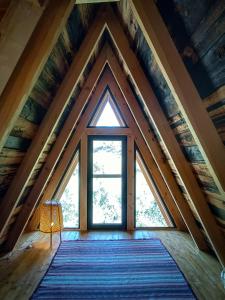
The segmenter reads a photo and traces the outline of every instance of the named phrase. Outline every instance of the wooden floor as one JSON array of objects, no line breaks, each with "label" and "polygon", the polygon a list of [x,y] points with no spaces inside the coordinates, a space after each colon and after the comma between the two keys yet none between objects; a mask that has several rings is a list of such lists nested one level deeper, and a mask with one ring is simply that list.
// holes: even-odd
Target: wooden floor
[{"label": "wooden floor", "polygon": [[[220,280],[221,267],[215,257],[197,250],[188,234],[179,232],[174,230],[161,230],[159,231],[136,231],[132,233],[115,231],[111,232],[90,232],[82,233],[75,231],[66,231],[62,233],[63,240],[86,239],[128,239],[132,238],[139,239],[155,237],[159,237],[178,264],[192,287],[198,299],[225,300],[225,291]],[[0,300],[25,300],[29,298],[41,279],[45,273],[58,246],[59,237],[58,233],[54,234],[53,243],[53,250],[49,249],[49,234],[44,234],[40,232],[35,232],[24,235],[14,252],[9,255],[0,258]]]}]

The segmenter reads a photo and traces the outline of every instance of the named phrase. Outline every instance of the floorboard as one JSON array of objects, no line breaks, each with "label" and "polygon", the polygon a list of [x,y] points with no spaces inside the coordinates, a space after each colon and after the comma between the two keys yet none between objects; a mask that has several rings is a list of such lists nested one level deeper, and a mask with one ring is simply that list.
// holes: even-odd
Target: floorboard
[{"label": "floorboard", "polygon": [[[62,234],[62,240],[91,239],[96,240],[101,239],[105,240],[124,239],[144,239],[154,237],[160,238],[177,263],[192,287],[198,299],[209,300],[225,300],[225,291],[220,280],[221,267],[217,260],[214,256],[198,251],[195,246],[189,235],[175,230],[137,230],[133,232],[107,231],[92,231],[88,232],[70,231],[64,231]],[[0,258],[0,300],[25,300],[29,298],[45,273],[56,251],[59,241],[59,234],[55,233],[53,237],[53,250],[50,249],[50,241],[49,234],[39,232],[24,234],[15,250],[10,254]]]}]

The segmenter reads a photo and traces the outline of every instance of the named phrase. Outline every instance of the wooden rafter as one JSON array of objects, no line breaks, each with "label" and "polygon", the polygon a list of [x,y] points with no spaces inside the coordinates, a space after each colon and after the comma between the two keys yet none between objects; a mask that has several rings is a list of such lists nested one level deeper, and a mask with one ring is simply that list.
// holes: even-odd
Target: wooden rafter
[{"label": "wooden rafter", "polygon": [[9,80],[7,85],[2,94],[0,100],[0,119],[5,121],[1,123],[0,130],[0,152],[3,147],[9,134],[11,131],[15,122],[19,115],[35,82],[40,74],[45,63],[62,29],[65,24],[74,5],[73,0],[60,1],[62,0],[50,0],[29,41],[12,75]]},{"label": "wooden rafter", "polygon": [[[1,213],[0,226],[0,237],[4,230],[13,212],[13,210],[17,205],[21,196],[40,157],[43,150],[47,144],[65,108],[68,103],[73,92],[80,78],[96,47],[104,29],[105,24],[104,19],[99,19],[98,15],[91,29],[87,34],[68,71],[45,116],[25,156],[17,172],[20,176],[15,176],[6,194],[1,202],[0,209]],[[70,136],[64,136],[64,142]],[[62,151],[61,147],[58,152]],[[40,191],[36,191],[37,194]]]},{"label": "wooden rafter", "polygon": [[132,10],[135,16],[149,46],[170,89],[195,140],[205,160],[209,170],[222,195],[225,195],[225,163],[220,163],[225,161],[225,151],[224,146],[208,114],[203,105],[200,97],[194,84],[191,79],[163,21],[153,0],[146,1],[144,0],[132,0],[131,3]]},{"label": "wooden rafter", "polygon": [[[161,156],[161,150],[157,142],[149,129],[149,125],[145,119],[141,110],[134,96],[123,72],[115,56],[109,48],[108,50],[107,60],[122,91],[120,91],[114,81],[113,76],[109,74],[108,85],[115,94],[115,98],[117,99],[119,107],[123,115],[129,122],[128,126],[130,127],[135,134],[135,141],[148,168],[161,192],[162,191],[168,191],[167,194],[163,194],[164,199],[176,222],[177,222],[178,215],[175,214],[177,210],[173,207],[175,202],[195,242],[200,249],[204,250],[208,249],[203,236],[195,221],[191,211],[187,203],[184,199],[172,174],[172,172],[167,162]],[[171,193],[165,188],[165,181]],[[122,93],[126,100],[126,104],[123,99]],[[155,161],[154,161],[150,152],[151,150]],[[140,136],[139,130],[143,133]],[[175,197],[172,193],[174,191]]]},{"label": "wooden rafter", "polygon": [[[109,70],[107,74],[106,72],[106,77],[107,83],[110,88],[112,93],[117,100],[117,104],[123,115],[125,119],[127,124],[131,130],[134,136],[134,140],[139,148],[140,146],[140,151],[146,160],[148,168],[151,173],[153,177],[159,185],[158,186],[161,191],[168,191],[164,181],[158,169],[158,168],[153,159],[138,127],[130,111],[126,101],[115,80],[112,74]],[[183,222],[184,221],[180,221],[180,217],[172,198],[170,194],[165,195],[165,202],[169,209],[170,209],[171,213],[175,220],[176,226],[180,229],[184,229]],[[159,197],[155,197],[158,204],[163,215],[166,215],[166,220],[168,220],[168,216],[165,211],[162,204],[159,200]],[[133,154],[133,162],[132,167],[134,163],[134,153]],[[167,224],[171,226],[171,220]],[[129,97],[131,101],[135,99],[133,99]],[[134,146],[132,151],[134,152]]]},{"label": "wooden rafter", "polygon": [[[148,158],[148,162],[151,163],[151,170],[150,168],[152,174],[156,181],[158,186],[159,186],[160,190],[164,191],[163,194],[170,210],[174,218],[176,224],[179,229],[184,229],[183,221],[179,213],[167,188],[162,177],[161,176],[156,165],[153,160]],[[68,164],[69,159],[71,159],[72,151],[66,149],[65,153],[65,157],[60,162],[59,166],[56,171],[53,175],[49,184],[48,185],[43,198],[44,201],[51,198],[53,195],[56,187],[60,181],[62,175],[64,171]],[[105,84],[104,86],[109,86],[112,92],[115,88],[115,81],[112,76],[108,75],[108,72],[105,72],[104,80]],[[119,129],[122,135],[127,132],[127,128],[118,128],[116,131],[117,134]],[[122,107],[121,105],[119,108],[124,115],[125,112],[123,107],[125,105],[125,101]],[[133,131],[135,126],[135,122],[133,120],[133,124],[132,131]],[[137,140],[141,140],[143,146],[144,141],[141,137]],[[140,137],[140,132],[136,128],[136,132]],[[70,148],[73,150],[74,146],[72,142]],[[131,116],[129,113],[129,115],[125,114],[127,118]],[[110,133],[116,129],[109,130]],[[145,150],[149,151],[146,145]],[[87,127],[86,131],[87,133],[89,129]],[[149,153],[149,154],[151,158],[151,154]],[[97,87],[99,87],[99,83],[98,85]],[[127,120],[124,121],[128,122]],[[83,121],[83,119],[80,120]],[[118,92],[117,95],[118,97]],[[91,115],[91,110],[90,113]],[[87,123],[88,125],[88,120]],[[130,127],[130,122],[129,125]],[[92,132],[93,134],[93,129]],[[188,210],[188,205],[187,208]]]},{"label": "wooden rafter", "polygon": [[[75,131],[72,135],[70,140],[54,173],[41,200],[43,202],[53,197],[54,192],[67,168],[69,163],[74,156],[74,152],[90,120],[90,116],[96,107],[99,99],[100,98],[105,87],[101,80],[100,80],[91,98],[88,102],[88,105]],[[11,251],[14,247],[19,238],[23,231],[26,226],[28,220],[32,214],[35,207],[40,199],[41,193],[46,184],[46,173],[41,173],[38,178],[29,195],[25,203],[21,212],[18,216],[13,228],[10,232],[7,240],[4,246],[4,251]],[[91,80],[88,77],[87,81],[90,82],[93,80],[93,86],[88,88],[87,89],[83,88],[81,93],[85,93],[85,90],[87,90],[89,95],[91,89],[93,90],[96,78],[94,77],[97,76],[98,77],[101,73],[101,67],[98,73],[93,72],[94,76]],[[74,122],[73,117],[76,112],[79,116],[82,112],[85,106],[76,107],[78,106],[76,104],[72,116],[70,113],[70,121],[73,120],[73,123],[69,126],[73,126]],[[49,170],[53,171],[57,157],[52,156],[48,165]],[[64,147],[66,145],[63,143],[61,144],[55,144],[53,149],[60,146]],[[104,58],[104,54],[99,56],[99,61],[105,62]],[[86,227],[84,220],[84,224],[80,224],[84,231]],[[85,169],[82,176],[85,184]],[[89,99],[81,100],[85,103]],[[85,193],[81,196],[85,198]],[[63,149],[62,148],[60,152],[61,154]],[[63,128],[64,130],[65,124]],[[81,156],[81,158],[85,156]]]},{"label": "wooden rafter", "polygon": [[107,23],[107,27],[114,42],[124,62],[130,73],[130,75],[135,83],[140,94],[145,103],[149,115],[160,136],[175,167],[182,181],[202,225],[221,264],[225,267],[225,239],[217,224],[215,219],[207,204],[206,199],[193,173],[191,168],[186,159],[173,133],[153,91],[148,80],[145,75],[135,55],[130,47],[128,40],[123,30],[116,17],[111,10],[108,10]]},{"label": "wooden rafter", "polygon": [[[105,87],[105,81],[101,80],[98,84],[96,89],[91,99],[94,99],[90,101],[89,100],[89,104],[82,117],[80,122],[67,147],[57,168],[52,177],[44,195],[42,201],[52,198],[53,194],[61,179],[62,173],[63,175],[65,171],[74,154],[74,150],[78,143],[81,136],[89,122],[90,117],[97,104],[102,92]],[[38,201],[37,194],[37,191],[40,195],[39,187],[40,188],[39,182],[46,182],[46,178],[43,177],[41,173],[31,192],[13,227],[4,246],[4,250],[8,251],[12,250],[17,241],[19,237],[23,231],[32,212]],[[86,223],[85,219],[81,225],[81,229],[86,230]],[[81,207],[83,207],[82,215],[86,214],[85,213],[85,205]],[[178,226],[183,227],[179,224],[183,223],[182,222],[177,221]],[[158,181],[161,186],[163,181],[163,180]],[[82,178],[85,178],[85,172]],[[84,198],[84,204],[86,201]],[[168,196],[165,194],[166,198]],[[122,129],[126,130],[125,128]]]},{"label": "wooden rafter", "polygon": [[[64,169],[62,168],[66,168],[68,164],[68,159],[70,156],[65,159],[66,160],[60,162],[60,165],[58,169],[54,175],[50,183],[47,188],[47,189],[43,198],[44,201],[51,198],[53,195],[55,188],[59,181],[60,181],[61,175]],[[112,132],[116,134],[120,133],[121,134],[131,134],[131,132],[138,132],[138,135],[140,135],[138,129],[134,129],[135,125],[135,123],[133,120],[132,130],[125,128],[108,129],[104,129],[104,134],[106,134]],[[176,222],[176,223],[179,228],[183,228],[183,222],[179,220],[179,219],[177,215],[176,208],[175,209],[173,205],[172,209],[172,213]],[[153,177],[155,174],[159,175],[159,179],[157,182],[159,183],[159,187],[165,189],[166,187],[162,179],[160,173],[155,170],[154,172],[153,170]],[[130,213],[128,222],[129,226],[129,230],[132,230],[134,227],[134,222],[132,214]],[[112,86],[113,79],[111,76],[107,81],[105,76],[104,78],[105,82],[105,86],[107,83],[113,90],[114,86],[113,84]],[[132,201],[133,196],[131,191],[130,194],[130,198],[128,202],[129,207],[128,211],[131,211],[133,205],[133,199]],[[91,133],[91,131],[96,133],[96,131],[101,132],[102,128],[91,129],[87,128],[86,131]],[[153,160],[151,160],[151,164],[155,166],[150,168],[151,172],[153,168],[157,169],[157,167]],[[144,144],[143,138],[141,138],[137,139],[142,141],[142,146],[141,150],[143,147],[143,142]],[[85,230],[87,226],[82,226],[81,230]],[[166,199],[170,196],[168,194],[164,194]],[[129,189],[130,191],[134,190],[133,189],[132,185]],[[86,224],[85,219],[84,221],[82,217],[82,224],[84,223]],[[148,151],[147,146],[145,146],[145,152]],[[72,144],[71,149],[73,149],[75,147]],[[81,203],[85,202],[83,198],[81,202]],[[82,216],[87,215],[82,212]],[[72,154],[71,150],[69,152],[71,156]],[[148,166],[150,161],[148,158]],[[77,134],[76,136],[76,140],[78,138]],[[171,208],[171,201],[169,207]],[[86,124],[88,124],[88,121],[86,121]],[[83,203],[81,206],[83,207]],[[129,175],[132,175],[132,171],[131,174]],[[128,122],[127,119],[126,122]],[[150,153],[149,154],[151,157]]]},{"label": "wooden rafter", "polygon": [[[168,204],[172,211],[175,216],[174,217],[176,224],[179,228],[184,228],[183,223],[179,216],[176,212],[177,209],[173,207],[171,203],[174,205],[173,200],[171,197],[161,176],[157,169],[156,165],[152,159],[152,161],[154,166],[156,170],[154,174],[154,170],[153,172],[153,176],[158,176],[159,180],[156,182],[159,184],[159,188],[162,189],[166,189],[167,193],[164,193],[165,199],[170,198],[171,200]],[[50,184],[48,185],[44,198],[47,199],[51,198],[53,196],[54,190],[58,183],[60,179],[60,177],[62,173],[62,169],[59,168],[58,172],[56,169],[57,175],[56,173],[54,174]],[[130,129],[124,128],[113,129],[115,128],[111,129],[107,129],[108,130],[108,134],[110,133],[131,134]],[[115,83],[113,86],[113,82],[115,82],[115,81],[111,75],[110,79],[106,80],[106,77],[104,77],[105,81],[105,85],[108,84],[111,89],[111,90],[115,89]],[[104,134],[106,134],[106,129],[97,129],[98,128],[94,129],[94,132],[103,130]],[[91,130],[93,135],[93,129],[92,129],[87,128],[86,131],[87,133]],[[62,166],[65,163],[69,163],[65,159],[63,164],[62,162]],[[134,120],[133,122],[133,126],[134,128]],[[133,128],[132,129],[131,131],[133,132]],[[124,114],[124,110],[123,108],[123,112]],[[138,132],[140,131],[135,131]]]},{"label": "wooden rafter", "polygon": [[[176,140],[160,107],[144,74],[137,60],[130,47],[126,37],[119,23],[111,11],[103,15],[108,19],[102,28],[103,30],[106,25],[126,65],[130,71],[130,73],[140,93],[146,104],[149,114],[161,137],[164,143],[167,147],[167,151],[171,157],[189,195],[195,208],[199,218],[219,259],[223,266],[225,263],[224,239],[217,225],[213,216],[206,203],[203,195],[189,166],[186,161],[182,152]],[[162,158],[160,153],[157,149],[155,159],[160,161]],[[205,247],[203,241],[197,240],[201,248]],[[18,237],[18,232],[20,236],[23,228],[19,227],[21,231],[17,231],[17,235],[16,240]],[[175,193],[176,199],[179,195]],[[193,236],[193,232],[190,229],[190,231]],[[162,165],[166,165],[164,161]],[[18,219],[21,221],[20,215]],[[13,229],[11,232],[11,237],[12,235]],[[155,147],[153,142],[153,148]]]}]

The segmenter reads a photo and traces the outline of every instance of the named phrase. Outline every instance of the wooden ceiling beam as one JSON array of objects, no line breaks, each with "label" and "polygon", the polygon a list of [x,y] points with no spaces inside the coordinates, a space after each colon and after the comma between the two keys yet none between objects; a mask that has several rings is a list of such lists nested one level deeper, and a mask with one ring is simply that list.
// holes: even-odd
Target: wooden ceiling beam
[{"label": "wooden ceiling beam", "polygon": [[140,27],[166,81],[187,124],[203,156],[209,170],[213,178],[221,193],[225,198],[225,162],[225,149],[221,139],[218,134],[216,129],[203,105],[202,101],[194,84],[178,52],[162,19],[154,1],[152,0],[147,1],[143,0],[132,0],[131,5],[132,9]]},{"label": "wooden ceiling beam", "polygon": [[[153,167],[151,167],[151,173],[153,176],[160,190],[165,198],[166,203],[167,203],[172,215],[173,215],[175,222],[177,226],[180,230],[184,230],[185,228],[182,218],[177,210],[177,208],[174,203],[169,191],[168,190],[165,184],[163,179],[160,174],[156,165],[153,159],[152,158],[151,162],[153,165]],[[71,158],[72,153],[71,150],[66,149],[65,152],[65,157],[61,160],[59,165],[56,170],[51,179],[44,194],[43,199],[45,201],[52,198],[54,194],[55,190],[59,183],[61,179],[62,175],[64,171],[67,166],[68,162]],[[113,92],[116,85],[115,86],[115,81],[112,76],[106,75],[109,73],[105,71],[105,75],[101,77],[104,79],[105,85],[106,86],[108,85],[111,91],[112,92]],[[71,142],[71,149],[74,149],[74,143]],[[118,93],[115,95],[118,96]],[[124,112],[124,108],[123,111],[120,112]],[[81,121],[83,120],[82,118]],[[134,127],[134,122],[133,125]],[[87,128],[86,131],[88,130]]]},{"label": "wooden ceiling beam", "polygon": [[[137,137],[138,132],[136,135],[136,141],[140,150],[142,155],[146,160],[147,165],[160,191],[172,214],[176,224],[180,228],[184,228],[182,219],[177,211],[177,209],[170,194],[158,169],[142,137]],[[44,195],[42,201],[52,198],[56,188],[61,180],[62,174],[64,174],[69,162],[72,158],[74,152],[75,146],[79,142],[79,138],[81,134],[78,127],[75,133],[75,135],[71,140],[63,155],[63,157],[60,162],[48,185]],[[15,224],[11,234],[9,236],[8,241],[5,246],[5,250],[12,250],[17,240],[25,227],[28,216],[25,208],[27,207],[31,215],[32,210],[35,206],[37,202],[32,200],[37,198],[31,193],[20,215]],[[88,124],[91,114],[95,107],[91,106],[86,114],[88,117],[87,121],[85,115],[81,120],[87,124]],[[113,80],[112,76],[105,83],[102,88],[108,83],[109,87],[113,90],[115,89],[115,82],[113,86]],[[127,97],[131,99],[132,102],[136,101],[130,89],[130,93],[126,94]],[[126,86],[122,80],[122,84],[125,90],[127,90],[128,82]],[[82,131],[84,127],[81,122],[80,126]],[[42,177],[43,183],[47,179],[42,176]],[[140,119],[144,119],[142,115]],[[133,120],[133,128],[135,123]],[[115,96],[118,97],[118,92]],[[39,190],[40,185],[37,189],[35,190]],[[188,210],[189,206],[185,209]],[[100,94],[97,96],[100,97]],[[35,185],[38,186],[38,183]],[[108,53],[107,56],[109,58]]]},{"label": "wooden ceiling beam", "polygon": [[[121,99],[120,93],[122,93],[127,102],[128,107],[124,104],[119,107],[124,116],[132,123],[127,126],[132,126],[132,129],[135,133],[135,140],[138,146],[150,172],[164,199],[173,217],[176,224],[178,227],[183,225],[179,219],[179,215],[181,215],[187,226],[192,237],[199,249],[204,250],[208,249],[203,235],[197,225],[191,211],[180,190],[169,166],[168,163],[162,155],[161,149],[150,129],[148,123],[143,114],[131,89],[124,73],[119,64],[117,59],[110,48],[108,48],[107,60],[121,90],[121,92],[117,89],[115,83],[113,83],[113,77],[111,76],[108,84],[114,93],[117,92],[114,97]],[[130,116],[129,109],[132,114],[135,121],[131,121],[132,117]],[[141,137],[137,128],[136,127],[137,125],[142,135]],[[177,209],[179,209],[180,214],[177,214]],[[178,221],[180,226],[177,225]]]},{"label": "wooden ceiling beam", "polygon": [[[54,151],[55,147],[60,149],[59,143],[61,138],[61,147],[64,147],[63,139],[59,136],[46,162],[47,166],[43,169],[29,195],[12,229],[4,246],[4,251],[11,251],[22,233],[31,215],[39,200],[47,180],[46,176],[47,175],[46,170],[50,170],[49,176],[57,160],[57,156]],[[82,117],[77,128],[64,152],[56,169],[53,175],[41,200],[42,202],[52,198],[55,191],[74,154],[74,150],[78,144],[82,134],[87,126],[91,117],[92,113],[97,105],[102,92],[106,85],[106,81],[101,80],[96,89],[91,99],[94,98],[94,100],[89,101],[89,104]],[[153,172],[153,176],[159,174],[159,180],[155,183],[159,185],[159,190],[162,186],[167,189],[161,176],[154,162],[148,149],[146,147],[145,151],[149,152],[148,156],[148,167],[155,165],[149,169]],[[170,204],[171,212],[179,229],[184,229],[182,219],[176,209]],[[65,126],[68,121],[71,125],[71,120],[75,120],[73,110],[64,126]],[[169,195],[169,191],[163,191],[162,196],[165,197],[165,202]],[[85,93],[86,90],[90,90],[90,87],[84,86],[81,93]],[[101,58],[106,61],[106,57],[102,54],[99,59]],[[100,76],[100,68],[98,73],[92,73],[96,76]],[[77,110],[79,101],[77,101],[76,110]],[[107,82],[112,84],[112,80]],[[79,110],[79,115],[83,112]],[[91,72],[89,76],[92,76]],[[55,163],[53,162],[55,157]],[[88,82],[90,82],[88,77]]]},{"label": "wooden ceiling beam", "polygon": [[0,99],[0,119],[5,121],[1,123],[0,130],[0,151],[1,151],[13,127],[15,122],[19,115],[35,82],[38,78],[47,60],[54,45],[55,44],[62,29],[65,24],[74,5],[73,0],[60,1],[62,0],[50,0],[31,37],[4,90]]},{"label": "wooden ceiling beam", "polygon": [[[117,104],[128,126],[131,130],[134,136],[134,139],[144,159],[145,159],[148,170],[155,182],[159,190],[163,196],[165,203],[171,213],[172,216],[176,225],[179,230],[186,230],[182,217],[178,210],[174,201],[167,187],[163,178],[160,173],[158,168],[147,146],[140,130],[129,108],[128,103],[130,100],[133,104],[137,100],[133,98],[135,96],[131,96],[132,92],[128,85],[124,86],[124,82],[116,81],[109,69],[105,76],[106,84],[109,86],[110,90],[117,102]],[[162,204],[159,200],[159,197],[155,197],[158,204],[163,215],[166,215],[166,220],[168,220],[168,215],[165,212],[165,208],[162,208]],[[123,94],[122,90],[130,91],[130,93]],[[129,101],[126,99],[125,101],[125,96],[129,97]],[[171,226],[171,221],[167,223]],[[143,120],[144,116],[142,115],[141,119]],[[120,84],[120,89],[118,85],[118,84]],[[119,65],[117,61],[117,66]]]},{"label": "wooden ceiling beam", "polygon": [[39,127],[38,131],[33,140],[24,158],[17,171],[17,175],[15,176],[0,205],[1,216],[0,223],[0,237],[3,232],[13,212],[19,201],[22,194],[43,151],[56,127],[59,120],[65,108],[68,103],[79,80],[96,47],[105,27],[105,23],[104,18],[100,18],[97,15],[93,25],[87,34],[78,51],[75,56],[73,61],[50,106],[42,122]]},{"label": "wooden ceiling beam", "polygon": [[[59,183],[63,174],[67,168],[68,162],[71,158],[73,154],[74,145],[79,137],[75,131],[75,137],[71,139],[71,143],[65,151],[64,156],[52,177],[43,196],[42,201],[45,201],[52,198],[54,194],[55,190]],[[171,209],[171,213],[173,216],[176,224],[179,229],[185,229],[182,218],[179,214],[176,207],[165,184],[164,183],[163,179],[157,169],[157,167],[152,158],[150,163],[155,166],[150,168],[152,174],[154,178],[158,176],[159,180],[155,179],[158,185],[160,190],[161,188],[166,202],[170,202],[168,204],[169,209]],[[107,78],[105,74],[103,77],[105,84],[103,84],[102,88],[108,85],[113,92],[115,85],[115,81],[112,77]],[[86,124],[88,124],[89,120],[85,120]],[[90,117],[91,113],[85,114]],[[148,167],[150,160],[148,157]],[[81,122],[84,120],[82,116]],[[91,106],[90,113],[91,109],[95,109]],[[124,134],[123,129],[122,130],[122,134]],[[150,152],[148,156],[151,156]],[[167,201],[167,198],[171,199]],[[98,84],[97,88],[100,86]],[[113,86],[113,81],[114,81],[114,85]],[[130,131],[127,132],[130,134]],[[134,127],[134,122],[133,125]],[[133,127],[132,130],[133,132]],[[145,150],[146,152],[146,147]],[[172,200],[172,205],[171,203]]]},{"label": "wooden ceiling beam", "polygon": [[[74,106],[74,109],[68,118],[71,128],[75,125],[74,114],[77,114],[77,118],[83,111],[84,105],[88,100],[88,105],[74,133],[70,136],[70,140],[64,152],[62,153],[65,145],[63,141],[63,135],[61,138],[53,147],[52,151],[54,151],[54,154],[50,154],[46,162],[48,164],[48,168],[40,174],[27,199],[23,206],[23,207],[14,224],[12,229],[9,233],[7,240],[3,246],[1,251],[7,252],[12,251],[16,243],[23,232],[29,219],[41,196],[46,185],[47,181],[46,174],[52,175],[51,174],[58,158],[58,149],[56,153],[54,149],[62,147],[60,151],[62,154],[59,163],[49,182],[45,191],[41,199],[41,203],[45,202],[47,199],[51,199],[59,183],[75,153],[74,153],[80,141],[82,134],[84,133],[92,114],[105,87],[100,80],[90,99],[88,99],[88,95],[90,94],[94,87],[96,79],[100,76],[102,68],[95,67],[91,77],[86,80],[90,83],[93,83],[93,86],[84,86],[81,92],[82,96],[80,100],[83,104]],[[104,55],[100,55],[99,58],[102,62],[101,67],[106,62]],[[68,129],[69,124],[65,125]],[[62,136],[65,132],[63,127],[63,131]],[[94,72],[98,69],[98,73]]]},{"label": "wooden ceiling beam", "polygon": [[[161,175],[158,170],[156,164],[155,165],[153,158],[151,161],[153,167],[151,167],[151,173],[153,176],[163,196],[164,196],[169,208],[170,209],[173,216],[176,224],[179,229],[184,230],[184,226],[182,218],[177,210],[169,191],[168,190]],[[53,196],[55,189],[59,183],[61,179],[61,177],[63,173],[63,169],[65,165],[70,157],[71,156],[67,156],[64,160],[64,162],[60,162],[60,163],[62,167],[57,168],[55,173],[54,173],[48,186],[43,197],[45,199],[43,200],[51,199]],[[104,78],[105,82],[105,86],[109,86],[111,92],[114,92],[116,85],[115,81],[112,76],[108,75],[107,76],[108,72],[105,72]],[[117,92],[116,96],[116,100],[118,95],[119,98],[119,94]],[[126,113],[126,117],[131,116]],[[121,110],[124,114],[124,108],[123,111]],[[134,121],[133,123],[133,128],[134,126]],[[70,153],[71,151],[67,151],[66,151]],[[85,130],[88,132],[88,129]],[[125,103],[124,101],[124,105],[126,105]],[[128,133],[130,132],[129,130]],[[70,146],[73,147],[75,146]],[[166,199],[168,198],[169,200]]]},{"label": "wooden ceiling beam", "polygon": [[[191,168],[186,159],[173,133],[153,91],[148,80],[143,71],[138,60],[130,46],[127,38],[122,28],[113,12],[109,8],[107,19],[107,27],[112,38],[125,64],[128,69],[133,80],[141,96],[144,101],[150,117],[159,134],[176,169],[183,183],[189,197],[196,211],[200,221],[215,252],[221,264],[225,267],[225,239],[216,222],[215,218],[209,208],[206,198],[197,182],[197,180],[194,175]],[[160,156],[156,152],[157,157],[154,156],[155,159],[160,159]],[[180,202],[179,207],[183,204]]]}]

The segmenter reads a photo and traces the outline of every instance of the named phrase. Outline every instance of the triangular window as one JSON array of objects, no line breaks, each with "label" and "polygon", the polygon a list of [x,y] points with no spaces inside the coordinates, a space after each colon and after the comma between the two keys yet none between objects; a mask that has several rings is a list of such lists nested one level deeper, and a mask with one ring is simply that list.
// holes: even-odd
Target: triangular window
[{"label": "triangular window", "polygon": [[126,126],[115,103],[110,92],[107,90],[96,111],[89,125],[89,126],[94,127],[124,127]]},{"label": "triangular window", "polygon": [[140,155],[137,151],[136,154],[136,189],[135,187],[136,193],[136,205],[135,203],[136,210],[136,227],[167,227],[169,222],[165,220],[164,216],[170,221],[168,216],[166,215],[166,211],[161,202],[160,204],[160,209],[156,200],[156,196],[159,202],[160,200],[159,195],[157,195],[154,185],[148,173]]},{"label": "triangular window", "polygon": [[56,192],[53,198],[59,199],[62,206],[62,210],[63,218],[64,228],[79,228],[79,167],[80,169],[79,162],[79,151],[77,151],[70,165],[66,171]]}]

